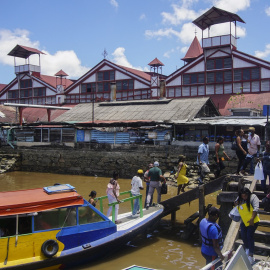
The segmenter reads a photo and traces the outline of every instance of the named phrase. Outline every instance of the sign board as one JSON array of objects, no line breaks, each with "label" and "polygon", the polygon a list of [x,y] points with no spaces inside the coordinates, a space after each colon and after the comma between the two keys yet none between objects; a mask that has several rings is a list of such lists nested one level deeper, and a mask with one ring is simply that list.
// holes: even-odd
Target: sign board
[{"label": "sign board", "polygon": [[157,132],[148,132],[148,138],[151,139],[156,139],[157,137]]},{"label": "sign board", "polygon": [[268,111],[268,117],[270,114],[270,105],[263,105],[263,116],[267,116],[267,109]]},{"label": "sign board", "polygon": [[77,142],[83,142],[84,140],[84,130],[77,130]]}]

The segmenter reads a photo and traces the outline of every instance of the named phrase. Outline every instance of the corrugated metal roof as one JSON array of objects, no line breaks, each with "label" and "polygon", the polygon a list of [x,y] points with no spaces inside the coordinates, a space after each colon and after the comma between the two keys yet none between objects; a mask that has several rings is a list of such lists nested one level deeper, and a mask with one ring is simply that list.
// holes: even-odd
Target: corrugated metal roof
[{"label": "corrugated metal roof", "polygon": [[178,121],[171,121],[175,124],[186,124],[193,125],[191,124],[198,125],[223,125],[242,126],[265,126],[267,122],[267,118],[265,117],[252,117],[254,118],[248,117],[227,117],[223,118],[217,117],[213,117],[215,118],[196,118],[193,120],[187,123],[188,122]]},{"label": "corrugated metal roof", "polygon": [[[100,103],[94,105],[94,121],[117,121],[119,122],[124,121],[130,122],[133,121],[142,121],[169,122],[178,120],[185,121],[195,118],[198,113],[210,98],[205,97],[200,98],[184,99],[179,99],[167,100],[169,99],[160,100],[128,101]],[[69,122],[73,121],[82,122],[92,122],[92,103],[86,103],[84,104],[78,104],[71,110],[53,120],[57,122]]]}]

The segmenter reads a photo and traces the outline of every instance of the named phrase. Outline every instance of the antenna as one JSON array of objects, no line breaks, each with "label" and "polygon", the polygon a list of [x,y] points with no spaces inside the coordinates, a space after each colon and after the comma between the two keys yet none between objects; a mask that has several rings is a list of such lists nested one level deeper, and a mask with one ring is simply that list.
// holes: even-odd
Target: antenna
[{"label": "antenna", "polygon": [[104,58],[105,60],[108,54],[105,48],[102,54]]}]

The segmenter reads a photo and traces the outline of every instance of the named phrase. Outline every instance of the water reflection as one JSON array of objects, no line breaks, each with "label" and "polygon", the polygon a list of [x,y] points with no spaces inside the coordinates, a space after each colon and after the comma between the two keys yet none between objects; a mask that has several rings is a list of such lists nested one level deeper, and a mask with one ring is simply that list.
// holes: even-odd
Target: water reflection
[{"label": "water reflection", "polygon": [[[154,231],[147,235],[140,235],[119,251],[97,262],[81,266],[75,269],[86,270],[93,268],[97,270],[105,269],[116,270],[122,269],[134,264],[156,269],[199,269],[203,266],[205,262],[200,253],[200,247],[197,245],[198,241],[194,235],[187,241],[182,240],[180,230],[184,220],[198,210],[198,201],[194,201],[189,204],[182,206],[180,211],[177,211],[177,222],[173,227],[170,221],[170,216],[163,218],[161,223]],[[97,197],[106,195],[106,188],[109,178],[50,174],[30,172],[13,172],[0,175],[0,191],[7,191],[23,189],[32,189],[52,185],[55,183],[67,183],[75,186],[78,193],[87,199],[91,190],[97,191]],[[120,191],[130,190],[131,186],[131,179],[119,179]],[[162,196],[162,200],[169,198],[176,195],[176,188],[168,186],[168,194]],[[119,213],[130,210],[130,203],[124,203],[120,205]],[[215,204],[215,196],[208,196],[206,199],[206,204],[211,203]],[[142,191],[144,202],[145,196],[145,190]],[[157,199],[156,193],[154,195],[154,203]],[[108,212],[105,206],[104,213]]]}]

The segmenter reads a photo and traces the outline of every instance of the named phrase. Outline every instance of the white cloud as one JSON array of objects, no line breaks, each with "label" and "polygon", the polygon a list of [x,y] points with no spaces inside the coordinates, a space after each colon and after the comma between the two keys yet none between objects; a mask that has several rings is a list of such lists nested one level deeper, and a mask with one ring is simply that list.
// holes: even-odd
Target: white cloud
[{"label": "white cloud", "polygon": [[180,33],[178,31],[174,30],[171,28],[167,28],[165,29],[161,29],[154,31],[150,30],[146,30],[145,32],[145,36],[148,38],[154,38],[161,39],[163,37],[169,37],[169,38],[173,36],[175,36],[179,38],[180,38]]},{"label": "white cloud", "polygon": [[[228,34],[230,33],[230,23],[224,23],[220,24],[211,26],[210,32],[210,36],[216,36]],[[242,37],[246,36],[246,29],[243,27],[238,26],[237,25],[236,30],[237,37]],[[235,37],[234,27],[232,27],[232,35],[234,35]],[[204,30],[207,31],[209,30]]]},{"label": "white cloud", "polygon": [[125,55],[125,48],[121,47],[117,47],[113,53],[112,52],[113,58],[113,62],[114,62],[118,65],[119,65],[123,66],[140,70],[145,71],[149,71],[149,68],[147,67],[141,68],[143,67],[136,67],[134,66],[128,61],[126,56]]},{"label": "white cloud", "polygon": [[270,16],[270,7],[268,7],[265,9],[265,13],[266,11],[267,16]]},{"label": "white cloud", "polygon": [[265,46],[265,50],[263,51],[255,51],[255,56],[259,58],[265,58],[269,56],[270,54],[270,44],[268,44]]},{"label": "white cloud", "polygon": [[[7,65],[14,66],[14,61],[13,57],[7,55],[17,44],[33,48],[40,50],[46,54],[41,56],[41,68],[42,74],[54,76],[53,75],[61,69],[63,69],[66,73],[70,75],[69,78],[77,78],[81,76],[89,70],[90,68],[82,66],[80,61],[74,51],[59,51],[54,54],[50,54],[50,52],[40,49],[40,45],[39,41],[31,41],[30,37],[30,32],[22,29],[18,29],[11,31],[3,28],[0,32],[0,63]],[[38,56],[34,55],[30,57],[30,64],[38,64]],[[25,63],[24,59],[16,58],[16,64],[23,64]]]},{"label": "white cloud", "polygon": [[110,0],[110,4],[116,8],[118,8],[118,2],[115,0]]},{"label": "white cloud", "polygon": [[141,14],[140,18],[139,19],[139,20],[143,20],[146,19],[146,15],[145,14]]},{"label": "white cloud", "polygon": [[175,52],[175,49],[172,49],[168,51],[163,54],[164,57],[169,58],[170,58],[170,55]]},{"label": "white cloud", "polygon": [[186,54],[187,50],[188,52],[189,47],[187,46],[183,47],[179,50],[184,54]]},{"label": "white cloud", "polygon": [[250,0],[214,0],[212,4],[218,8],[223,9],[227,11],[235,13],[241,10],[244,10],[250,6]]}]

